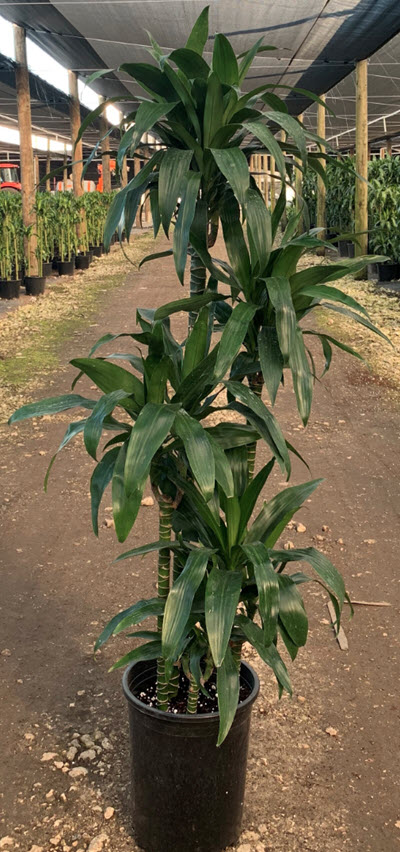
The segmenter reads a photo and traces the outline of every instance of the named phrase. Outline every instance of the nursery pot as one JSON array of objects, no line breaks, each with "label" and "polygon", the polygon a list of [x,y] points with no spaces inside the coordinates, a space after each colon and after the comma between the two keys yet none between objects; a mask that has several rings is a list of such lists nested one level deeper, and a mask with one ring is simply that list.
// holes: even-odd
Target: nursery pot
[{"label": "nursery pot", "polygon": [[58,269],[59,275],[73,275],[75,270],[75,258],[69,261],[58,261]]},{"label": "nursery pot", "polygon": [[93,256],[100,257],[102,256],[103,251],[101,246],[93,246],[91,250]]},{"label": "nursery pot", "polygon": [[37,276],[25,276],[24,281],[27,295],[37,296],[44,293],[45,289],[45,283],[46,279],[44,275],[43,277]]},{"label": "nursery pot", "polygon": [[237,841],[240,833],[244,795],[251,710],[259,691],[259,680],[254,670],[244,661],[241,665],[241,683],[248,686],[250,694],[238,707],[230,732],[220,747],[216,747],[219,724],[219,713],[191,715],[166,713],[143,703],[136,696],[150,683],[154,683],[156,676],[156,662],[133,663],[125,672],[123,679],[123,690],[128,702],[130,729],[133,830],[137,844],[148,852],[219,852]]},{"label": "nursery pot", "polygon": [[349,255],[349,241],[345,240],[339,240],[338,242],[339,254],[342,257],[348,257]]},{"label": "nursery pot", "polygon": [[44,277],[51,276],[53,269],[53,264],[50,260],[50,262],[43,262],[43,275]]},{"label": "nursery pot", "polygon": [[14,280],[0,279],[0,298],[9,300],[19,298],[20,292],[21,279]]},{"label": "nursery pot", "polygon": [[378,278],[379,282],[387,282],[398,279],[399,269],[399,265],[396,263],[377,263],[378,274]]},{"label": "nursery pot", "polygon": [[76,256],[75,261],[75,268],[79,270],[84,270],[88,269],[90,264],[90,260],[89,253],[84,253],[86,254],[80,254]]}]

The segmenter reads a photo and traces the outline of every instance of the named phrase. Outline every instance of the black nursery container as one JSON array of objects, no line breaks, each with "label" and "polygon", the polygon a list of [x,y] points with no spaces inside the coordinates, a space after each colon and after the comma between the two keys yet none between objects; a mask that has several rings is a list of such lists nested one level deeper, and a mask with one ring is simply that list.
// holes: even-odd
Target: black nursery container
[{"label": "black nursery container", "polygon": [[0,279],[0,298],[2,299],[9,300],[19,298],[20,294],[21,279],[14,280]]},{"label": "black nursery container", "polygon": [[75,262],[75,268],[79,270],[85,270],[89,268],[90,262],[90,258],[89,253],[84,253],[86,254],[80,254],[76,255]]},{"label": "black nursery container", "polygon": [[75,268],[75,258],[69,261],[58,261],[58,271],[60,276],[65,275],[70,276],[74,274]]},{"label": "black nursery container", "polygon": [[43,262],[43,276],[45,277],[53,275],[52,274],[53,268],[53,264],[50,260],[49,262]]},{"label": "black nursery container", "polygon": [[147,852],[219,852],[237,841],[241,830],[251,710],[259,691],[259,680],[253,669],[246,663],[241,663],[241,682],[249,687],[251,693],[238,707],[231,730],[221,746],[216,748],[219,723],[219,713],[199,715],[170,714],[144,704],[136,696],[148,683],[154,683],[156,675],[155,662],[142,662],[131,665],[123,676],[123,689],[128,702],[130,727],[133,827],[136,843]]},{"label": "black nursery container", "polygon": [[393,280],[397,280],[399,276],[399,264],[395,263],[386,263],[377,263],[378,277],[379,282],[389,282]]},{"label": "black nursery container", "polygon": [[40,277],[38,276],[25,276],[24,282],[26,289],[27,295],[36,296],[43,294],[45,291],[45,284],[46,280],[45,276]]},{"label": "black nursery container", "polygon": [[91,251],[92,251],[92,255],[96,257],[101,257],[103,253],[103,249],[102,246],[92,246]]}]

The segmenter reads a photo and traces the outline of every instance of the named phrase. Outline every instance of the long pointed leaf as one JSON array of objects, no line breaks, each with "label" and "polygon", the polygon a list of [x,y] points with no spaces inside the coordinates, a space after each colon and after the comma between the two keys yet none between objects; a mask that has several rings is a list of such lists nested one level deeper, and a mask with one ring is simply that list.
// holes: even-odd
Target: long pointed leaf
[{"label": "long pointed leaf", "polygon": [[261,658],[273,671],[277,680],[279,685],[291,695],[292,689],[290,679],[285,665],[273,643],[267,647],[265,646],[263,632],[260,627],[245,616],[241,615],[236,618],[237,623],[243,631],[247,639],[253,646]]},{"label": "long pointed leaf", "polygon": [[102,497],[106,488],[111,481],[116,461],[120,448],[114,447],[106,453],[95,468],[90,481],[91,511],[92,525],[94,533],[98,537],[98,512]]},{"label": "long pointed leaf", "polygon": [[194,218],[197,198],[200,185],[201,177],[200,173],[194,172],[189,172],[187,176],[182,199],[180,205],[173,237],[173,246],[175,266],[179,280],[183,285],[184,281],[184,274],[187,257],[189,236],[190,229]]},{"label": "long pointed leaf", "polygon": [[247,333],[248,327],[257,309],[256,306],[244,302],[240,302],[234,309],[227,323],[222,334],[216,363],[214,371],[214,382],[216,384],[223,379],[225,374],[239,350]]},{"label": "long pointed leaf", "polygon": [[221,666],[225,656],[229,641],[241,590],[242,576],[241,572],[227,571],[215,566],[211,571],[207,581],[205,597],[205,617],[208,639],[216,668]]},{"label": "long pointed leaf", "polygon": [[161,404],[147,403],[141,411],[132,429],[127,448],[124,479],[126,495],[133,495],[136,489],[142,489],[149,472],[150,466],[155,454],[160,447],[170,431],[177,412],[176,407]]},{"label": "long pointed leaf", "polygon": [[265,542],[274,529],[285,517],[289,513],[297,510],[308,497],[309,497],[322,481],[320,478],[297,486],[290,487],[280,492],[273,498],[269,502],[265,502],[261,511],[254,522],[245,539],[245,543],[251,543],[255,541],[261,541]]},{"label": "long pointed leaf", "polygon": [[268,646],[275,640],[277,629],[277,622],[279,610],[279,603],[280,597],[278,576],[274,570],[267,548],[260,541],[253,544],[243,545],[243,550],[248,558],[252,563],[259,596],[259,611],[262,619],[265,645]]},{"label": "long pointed leaf", "polygon": [[165,153],[160,166],[158,187],[160,212],[162,225],[165,233],[168,237],[170,223],[177,204],[178,198],[182,193],[186,174],[189,168],[191,160],[194,152],[180,149],[169,148]]},{"label": "long pointed leaf", "polygon": [[199,422],[193,418],[185,411],[179,411],[176,415],[174,423],[174,430],[181,439],[194,477],[197,482],[205,500],[208,502],[211,498],[213,494],[215,485],[215,465],[211,442],[207,433]]},{"label": "long pointed leaf", "polygon": [[259,330],[257,341],[261,368],[264,380],[272,405],[275,404],[276,397],[282,377],[284,363],[282,354],[279,345],[277,333],[275,326],[264,326]]},{"label": "long pointed leaf", "polygon": [[220,717],[220,721],[217,746],[221,745],[228,734],[234,719],[237,710],[239,698],[239,669],[235,662],[230,648],[228,647],[223,661],[217,672],[218,705]]},{"label": "long pointed leaf", "polygon": [[208,561],[212,551],[204,548],[191,552],[181,573],[169,593],[165,606],[162,629],[162,657],[168,661],[175,662],[178,650],[180,648],[186,625],[191,612],[193,600],[197,590],[205,574]]}]

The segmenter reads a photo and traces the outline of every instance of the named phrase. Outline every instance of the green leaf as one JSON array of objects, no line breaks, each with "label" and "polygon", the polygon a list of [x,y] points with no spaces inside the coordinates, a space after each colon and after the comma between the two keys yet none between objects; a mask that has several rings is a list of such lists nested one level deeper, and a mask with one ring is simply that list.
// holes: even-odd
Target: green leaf
[{"label": "green leaf", "polygon": [[244,545],[242,549],[253,565],[255,578],[258,590],[259,598],[259,610],[263,624],[264,642],[267,647],[275,640],[277,629],[277,623],[279,608],[280,593],[278,576],[273,567],[267,548],[260,541],[253,544]]},{"label": "green leaf", "polygon": [[201,56],[208,38],[209,18],[209,6],[206,6],[197,19],[192,29],[185,46],[188,49],[193,51]]},{"label": "green leaf", "polygon": [[321,303],[321,307],[334,311],[343,315],[355,321],[364,326],[375,333],[391,345],[393,345],[389,338],[367,319],[346,308],[336,305],[325,303]]},{"label": "green leaf", "polygon": [[303,295],[310,296],[316,299],[326,298],[330,300],[340,302],[355,310],[359,311],[363,314],[368,317],[368,313],[364,307],[360,303],[337,288],[325,285],[312,285],[310,286],[305,286],[298,291],[297,295]]},{"label": "green leaf", "polygon": [[25,405],[15,411],[9,419],[8,423],[11,425],[17,422],[34,417],[57,414],[61,412],[72,408],[79,407],[93,409],[97,401],[88,399],[76,394],[69,394],[45,399]]},{"label": "green leaf", "polygon": [[228,647],[223,661],[217,672],[217,681],[218,703],[220,721],[217,746],[221,745],[228,734],[234,719],[237,710],[239,699],[239,670],[234,659],[230,648]]},{"label": "green leaf", "polygon": [[200,185],[201,177],[200,173],[196,172],[189,172],[186,178],[186,182],[184,186],[183,195],[180,204],[173,239],[173,246],[175,266],[179,280],[183,285],[184,281],[184,275],[188,249],[189,233],[194,218],[197,199]]},{"label": "green leaf", "polygon": [[216,293],[213,291],[207,290],[200,295],[174,301],[166,304],[157,309],[155,313],[155,320],[160,320],[180,311],[197,311],[204,306],[217,301],[225,300],[228,297],[221,294]]},{"label": "green leaf", "polygon": [[206,548],[202,548],[191,552],[181,573],[169,593],[165,606],[162,629],[162,658],[174,663],[183,638],[185,628],[190,615],[194,596],[205,574],[208,561],[213,551]]},{"label": "green leaf", "polygon": [[103,392],[107,394],[113,391],[122,389],[129,395],[133,396],[134,400],[125,400],[123,407],[135,411],[144,404],[144,391],[142,382],[132,373],[119,366],[97,358],[81,358],[77,359],[73,359],[70,363],[89,377]]},{"label": "green leaf", "polygon": [[283,276],[276,276],[264,280],[267,288],[269,297],[275,310],[276,318],[276,326],[280,349],[284,359],[288,359],[290,354],[297,328],[295,311],[293,305],[289,279]]},{"label": "green leaf", "polygon": [[140,261],[138,269],[139,268],[140,269],[142,265],[143,265],[148,262],[155,259],[160,259],[165,257],[172,256],[173,253],[171,249],[161,252],[157,252],[146,256]]},{"label": "green leaf", "polygon": [[212,64],[212,69],[218,76],[221,83],[230,86],[237,86],[239,83],[239,72],[237,60],[231,44],[224,34],[217,33],[215,37]]},{"label": "green leaf", "polygon": [[291,467],[289,455],[286,442],[276,419],[259,397],[248,387],[242,383],[229,381],[226,385],[233,395],[242,403],[247,406],[266,427],[267,433],[263,430],[262,435],[269,445],[276,456],[279,464],[289,475]]},{"label": "green leaf", "polygon": [[254,508],[257,500],[273,468],[275,461],[274,457],[263,467],[251,481],[240,499],[240,505],[241,517],[238,538],[241,539]]},{"label": "green leaf", "polygon": [[186,412],[181,410],[176,414],[174,424],[174,430],[183,442],[184,447],[194,477],[206,501],[210,500],[213,494],[215,485],[215,463],[210,440],[207,433],[199,422],[193,418]]},{"label": "green leaf", "polygon": [[277,525],[284,519],[286,515],[297,510],[303,503],[313,492],[321,482],[321,478],[296,486],[290,487],[280,492],[273,498],[269,502],[265,502],[262,509],[250,529],[245,539],[245,543],[251,543],[255,541],[266,541]]},{"label": "green leaf", "polygon": [[244,205],[246,202],[246,194],[249,189],[249,169],[247,160],[242,150],[238,148],[230,148],[220,149],[212,148],[211,152],[219,169],[231,186],[234,193],[240,204]]},{"label": "green leaf", "polygon": [[286,575],[281,574],[277,575],[279,582],[279,617],[283,624],[293,643],[299,647],[304,646],[307,640],[308,630],[308,620],[306,615],[302,598],[294,582]]},{"label": "green leaf", "polygon": [[215,385],[222,380],[240,348],[248,330],[248,327],[257,309],[255,305],[242,302],[236,305],[225,327],[221,337],[217,358],[215,366],[213,380]]},{"label": "green leaf", "polygon": [[[286,179],[286,169],[285,160],[279,143],[269,128],[260,122],[250,122],[244,121],[243,125],[250,133],[256,137],[275,159],[277,169],[284,185]],[[286,193],[286,189],[284,186],[283,188]]]},{"label": "green leaf", "polygon": [[303,335],[305,334],[317,336],[321,339],[324,338],[332,344],[337,347],[343,351],[348,353],[365,363],[367,363],[363,357],[356,350],[349,346],[334,338],[329,335],[316,332],[307,329],[303,331]]},{"label": "green leaf", "polygon": [[127,447],[124,481],[126,494],[133,495],[137,490],[142,491],[149,472],[150,466],[155,454],[162,444],[170,431],[177,412],[176,407],[162,404],[147,403],[141,411],[132,429]]},{"label": "green leaf", "polygon": [[226,497],[233,497],[234,493],[234,485],[232,471],[231,467],[225,453],[219,443],[207,432],[210,441],[215,463],[215,479],[221,487]]},{"label": "green leaf", "polygon": [[239,58],[243,58],[239,66],[239,86],[245,78],[250,67],[262,44],[263,38],[262,36],[257,42],[253,44],[251,48],[247,51],[245,53],[241,54]]},{"label": "green leaf", "polygon": [[293,379],[293,384],[297,401],[298,409],[304,425],[307,423],[311,408],[313,388],[313,381],[311,372],[305,349],[302,332],[298,327],[292,345],[289,361]]},{"label": "green leaf", "polygon": [[345,596],[345,588],[343,578],[327,557],[313,547],[296,549],[288,551],[282,551],[270,550],[270,557],[275,561],[285,562],[300,561],[304,561],[309,563],[315,571],[327,590],[335,596],[341,610]]},{"label": "green leaf", "polygon": [[119,71],[123,71],[133,78],[143,89],[152,95],[169,101],[175,100],[175,93],[173,88],[164,73],[158,68],[146,63],[124,63],[119,67]]},{"label": "green leaf", "polygon": [[160,165],[158,187],[160,212],[162,225],[166,236],[168,236],[170,223],[177,204],[178,197],[181,195],[186,175],[193,155],[193,151],[171,148],[166,150]]},{"label": "green leaf", "polygon": [[302,125],[296,118],[280,111],[272,111],[267,113],[268,120],[277,124],[286,131],[293,140],[298,149],[303,166],[306,167],[307,161],[306,134]]},{"label": "green leaf", "polygon": [[209,313],[208,305],[201,307],[193,328],[186,341],[182,369],[182,379],[184,379],[201,361],[205,356],[207,352]]},{"label": "green leaf", "polygon": [[84,429],[84,441],[86,449],[89,455],[96,460],[97,449],[102,433],[104,419],[111,413],[121,400],[126,398],[126,392],[123,390],[116,390],[100,398],[96,404],[90,416],[87,418]]},{"label": "green leaf", "polygon": [[110,672],[122,667],[130,663],[157,659],[161,654],[161,644],[160,640],[154,640],[138,647],[130,651],[111,666],[109,670]]},{"label": "green leaf", "polygon": [[221,530],[221,524],[215,517],[203,497],[194,485],[171,470],[170,477],[174,483],[185,495],[193,510],[194,516],[198,515],[204,523],[204,528],[207,533],[207,541],[213,546],[217,546],[224,547],[224,542]]},{"label": "green leaf", "polygon": [[207,90],[205,102],[203,125],[203,144],[204,148],[208,148],[212,142],[215,135],[223,123],[224,105],[222,87],[218,77],[215,72],[211,72],[207,84]]},{"label": "green leaf", "polygon": [[254,257],[252,260],[252,265],[253,269],[257,269],[258,275],[262,275],[267,265],[272,247],[272,235],[271,214],[257,190],[249,188],[246,193],[246,214],[248,230],[254,249]]},{"label": "green leaf", "polygon": [[200,78],[207,79],[210,71],[210,69],[207,63],[202,57],[202,56],[193,49],[185,48],[180,48],[173,51],[169,56],[169,60],[174,62],[190,81],[196,78]]},{"label": "green leaf", "polygon": [[214,566],[210,573],[207,582],[205,596],[205,619],[208,638],[214,662],[218,669],[222,664],[227,650],[229,641],[241,590],[242,576],[241,572],[228,571]]},{"label": "green leaf", "polygon": [[116,459],[112,480],[112,497],[113,515],[118,541],[123,542],[127,537],[136,519],[140,506],[145,483],[147,477],[143,477],[142,481],[137,484],[137,488],[128,496],[125,491],[124,482],[125,465],[127,453],[127,443],[126,441],[120,449]]},{"label": "green leaf", "polygon": [[264,380],[272,405],[275,404],[276,397],[282,377],[284,361],[280,348],[276,328],[273,326],[264,326],[259,330],[257,341],[259,355],[261,368]]},{"label": "green leaf", "polygon": [[236,623],[240,626],[247,639],[253,646],[261,658],[273,671],[278,682],[282,688],[292,695],[292,689],[290,679],[285,665],[273,643],[267,647],[265,645],[263,632],[259,626],[253,623],[250,619],[243,615],[236,617]]},{"label": "green leaf", "polygon": [[177,105],[178,101],[172,102],[153,102],[145,101],[140,104],[136,113],[135,122],[124,134],[120,142],[117,159],[119,168],[122,168],[123,160],[126,153],[137,148],[144,133],[152,129],[159,119],[166,115]]},{"label": "green leaf", "polygon": [[98,537],[98,512],[102,497],[105,490],[112,478],[115,464],[120,448],[114,447],[106,453],[94,469],[90,482],[91,509],[92,525],[94,533]]},{"label": "green leaf", "polygon": [[[141,600],[124,610],[115,615],[107,624],[100,635],[95,644],[94,649],[96,651],[115,633],[120,632],[127,627],[138,623],[149,616],[162,614],[164,607],[164,603],[157,598]],[[121,627],[122,623],[125,626]]]},{"label": "green leaf", "polygon": [[168,541],[166,545],[166,540],[159,540],[138,547],[123,553],[116,558],[113,562],[117,562],[137,556],[142,556],[148,553],[167,549],[174,550],[182,548],[182,544],[177,541]]}]

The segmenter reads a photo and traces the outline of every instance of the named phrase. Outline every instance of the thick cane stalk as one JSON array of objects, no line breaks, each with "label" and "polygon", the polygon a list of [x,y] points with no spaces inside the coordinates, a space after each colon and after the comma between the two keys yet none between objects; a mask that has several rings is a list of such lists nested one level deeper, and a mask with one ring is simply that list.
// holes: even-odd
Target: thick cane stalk
[{"label": "thick cane stalk", "polygon": [[[191,246],[189,247],[190,263],[190,297],[203,294],[206,286],[206,270],[200,258]],[[189,314],[188,324],[189,322],[189,330],[193,327],[197,317],[197,312],[191,311]]]},{"label": "thick cane stalk", "polygon": [[[248,446],[248,484],[253,480],[255,464],[257,443],[255,442]],[[252,391],[261,398],[263,386],[263,378],[262,373],[257,373],[248,377],[249,385]]]},{"label": "thick cane stalk", "polygon": [[194,678],[192,674],[190,674],[189,679],[189,685],[187,707],[187,714],[196,714],[199,696],[199,690],[197,686]]},{"label": "thick cane stalk", "polygon": [[[170,585],[170,549],[159,550],[158,569],[158,576],[157,585],[159,598],[165,601],[168,596]],[[168,709],[169,693],[168,684],[165,673],[165,661],[160,657],[157,662],[157,704],[158,708],[165,711]],[[170,541],[171,537],[173,506],[161,498],[159,501],[159,540]],[[161,615],[158,619],[158,630],[161,634],[163,617]]]}]

